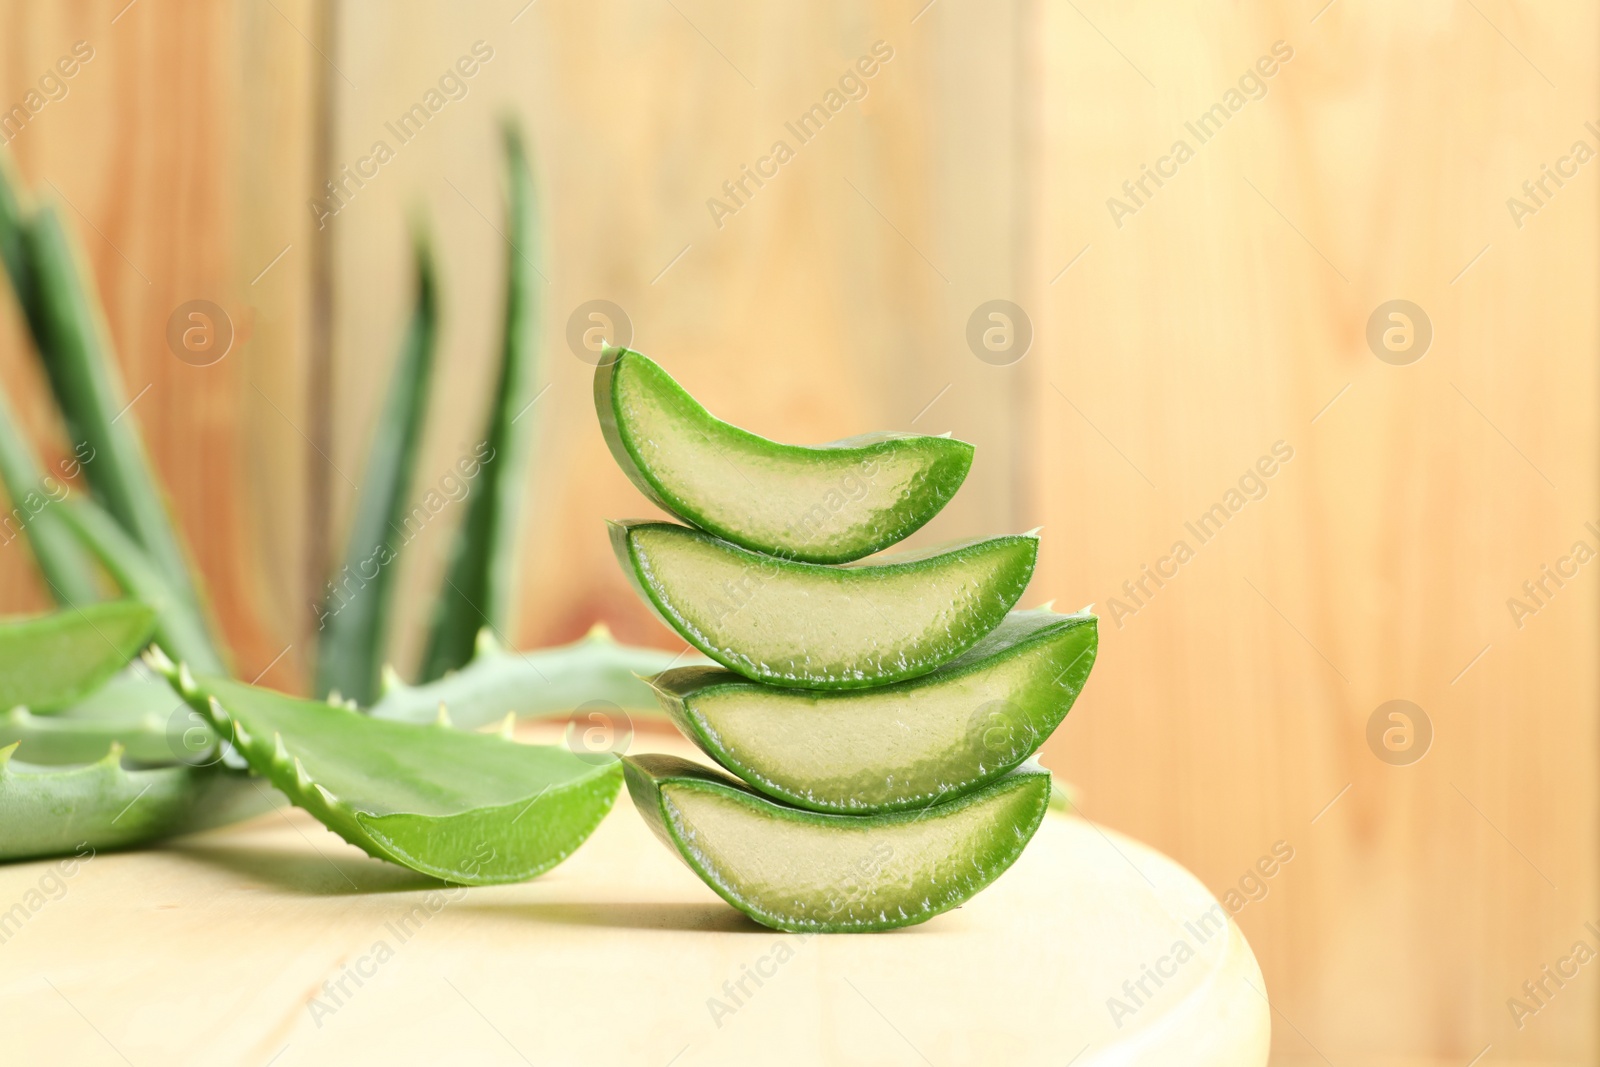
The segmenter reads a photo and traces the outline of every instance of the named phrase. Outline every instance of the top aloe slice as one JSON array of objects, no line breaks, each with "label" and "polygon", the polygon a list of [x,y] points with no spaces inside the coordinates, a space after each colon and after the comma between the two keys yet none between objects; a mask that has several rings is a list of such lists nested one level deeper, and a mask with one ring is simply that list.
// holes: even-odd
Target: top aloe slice
[{"label": "top aloe slice", "polygon": [[620,467],[644,494],[673,515],[734,544],[759,552],[816,564],[854,561],[898,542],[937,515],[962,484],[972,461],[973,445],[949,438],[887,432],[860,436],[811,447],[777,443],[714,418],[651,359],[629,349],[612,349],[597,368],[594,387],[597,410],[606,441]]},{"label": "top aloe slice", "polygon": [[659,699],[686,735],[711,757],[753,787],[782,802],[817,811],[858,814],[922,807],[966,794],[1020,765],[1042,745],[1069,711],[1090,672],[1097,647],[1097,620],[1091,615],[1068,616],[1039,610],[1015,613],[969,651],[933,673],[895,685],[845,692],[780,689],[753,683],[727,671],[702,667],[673,669],[653,679]]},{"label": "top aloe slice", "polygon": [[1030,533],[970,541],[933,549],[892,553],[867,563],[837,566],[793,562],[751,552],[696,530],[669,523],[634,521],[610,524],[613,549],[634,587],[667,623],[708,656],[746,678],[788,688],[850,689],[881,685],[927,674],[966,650],[999,625],[1027,587],[1036,561],[1038,538]]},{"label": "top aloe slice", "polygon": [[50,710],[84,697],[109,679],[135,656],[150,638],[156,619],[154,611],[137,601],[125,600],[87,605],[42,616],[0,621],[0,710],[24,705],[35,711]]},{"label": "top aloe slice", "polygon": [[555,866],[582,844],[609,810],[621,785],[621,768],[614,758],[583,758],[564,748],[521,744],[493,735],[370,718],[356,711],[220,679],[196,679],[159,657],[150,657],[190,705],[208,715],[215,730],[230,741],[254,770],[341,837],[374,856],[450,882],[477,885],[523,881]]}]

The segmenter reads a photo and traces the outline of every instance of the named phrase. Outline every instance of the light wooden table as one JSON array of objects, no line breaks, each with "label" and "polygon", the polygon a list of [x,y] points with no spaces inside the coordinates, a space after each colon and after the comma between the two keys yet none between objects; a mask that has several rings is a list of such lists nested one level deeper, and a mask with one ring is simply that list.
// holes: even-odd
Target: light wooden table
[{"label": "light wooden table", "polygon": [[[1164,856],[1082,819],[1051,813],[1024,856],[995,885],[962,908],[916,928],[880,935],[801,936],[762,930],[728,907],[649,834],[623,792],[614,811],[579,853],[539,880],[508,887],[449,889],[361,854],[294,808],[144,852],[99,855],[63,870],[50,860],[0,868],[0,907],[40,905],[0,934],[0,1059],[7,1063],[178,1064],[636,1064],[657,1067],[715,1064],[1039,1064],[1251,1067],[1266,1063],[1270,1019],[1260,972],[1237,926],[1227,922],[1202,941],[1195,932],[1216,903],[1198,881]],[[1146,964],[1171,973],[1132,1001]],[[681,743],[649,736],[636,748],[681,750]],[[1169,954],[1180,940],[1195,952],[1181,963]],[[1113,1020],[1112,996],[1135,1009]]]}]

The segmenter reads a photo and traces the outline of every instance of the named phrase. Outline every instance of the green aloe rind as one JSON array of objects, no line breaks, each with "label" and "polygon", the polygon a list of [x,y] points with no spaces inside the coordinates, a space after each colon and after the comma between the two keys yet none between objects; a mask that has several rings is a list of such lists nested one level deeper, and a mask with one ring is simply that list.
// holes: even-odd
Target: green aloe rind
[{"label": "green aloe rind", "polygon": [[63,501],[56,509],[80,542],[96,556],[124,592],[152,608],[156,618],[155,641],[169,656],[182,660],[203,673],[224,674],[227,669],[207,627],[190,602],[172,587],[165,574],[111,515],[89,499]]},{"label": "green aloe rind", "polygon": [[1090,614],[1062,615],[1044,609],[1014,613],[968,652],[928,675],[889,686],[838,692],[772,688],[721,669],[698,667],[674,669],[653,679],[659,700],[685,735],[719,764],[778,802],[822,812],[864,814],[924,807],[964,795],[1011,771],[1033,755],[1065,718],[1090,673],[1097,647],[1097,619]]},{"label": "green aloe rind", "polygon": [[55,709],[87,696],[125,666],[147,643],[155,624],[155,612],[138,601],[124,600],[92,604],[31,618],[0,620],[0,709],[26,705],[36,712]]},{"label": "green aloe rind", "polygon": [[93,495],[148,556],[175,594],[196,618],[205,619],[205,609],[186,554],[137,429],[137,416],[117,376],[108,334],[84,268],[52,205],[39,207],[22,227],[23,243],[32,272],[30,301],[36,306],[29,318],[37,330],[35,339],[47,377],[72,441],[85,445],[94,459],[83,467]]},{"label": "green aloe rind", "polygon": [[29,764],[56,766],[91,763],[103,757],[113,744],[122,746],[125,762],[148,765],[182,762],[196,765],[214,762],[219,758],[217,738],[207,718],[188,706],[162,677],[152,674],[143,662],[136,660],[90,694],[48,714],[36,714],[28,707],[14,707],[0,716],[0,746],[19,742],[18,757]]},{"label": "green aloe rind", "polygon": [[629,349],[608,349],[596,371],[593,392],[603,434],[620,468],[648,498],[675,516],[722,539],[757,552],[811,563],[842,563],[859,559],[896,543],[924,525],[948,503],[967,476],[974,446],[951,438],[889,432],[864,435],[817,446],[782,445],[715,418],[654,361]]},{"label": "green aloe rind", "polygon": [[673,756],[623,757],[629,790],[635,805],[655,834],[724,900],[762,925],[793,932],[861,932],[915,925],[962,904],[1001,875],[1016,860],[1041,823],[1051,797],[1050,774],[1029,764],[960,798],[925,809],[865,816],[821,814],[775,803],[723,774]]},{"label": "green aloe rind", "polygon": [[451,729],[446,722],[428,726],[372,718],[340,705],[299,699],[236,682],[195,678],[163,657],[152,656],[152,663],[257,772],[335,833],[371,855],[450,882],[477,885],[522,881],[549,870],[579,847],[609,811],[621,786],[621,768],[611,756],[585,758],[563,748],[519,744],[501,736]]},{"label": "green aloe rind", "polygon": [[429,682],[469,662],[477,632],[486,626],[502,634],[510,623],[517,581],[517,544],[531,449],[537,384],[536,197],[532,174],[519,132],[510,122],[503,130],[509,191],[504,314],[500,364],[487,425],[482,439],[483,469],[454,542],[435,610],[419,676]]},{"label": "green aloe rind", "polygon": [[[40,573],[54,600],[61,605],[85,605],[101,598],[93,560],[52,507],[67,495],[66,483],[43,474],[34,452],[20,432],[8,399],[0,392],[0,475],[10,507],[0,518],[0,545],[8,543],[20,533],[24,534]],[[0,235],[6,228],[0,223]]]},{"label": "green aloe rind", "polygon": [[362,478],[342,566],[337,569],[319,616],[323,629],[318,643],[316,693],[324,696],[335,690],[365,706],[377,698],[397,576],[395,539],[407,512],[408,493],[414,474],[434,362],[438,321],[437,290],[433,257],[425,237],[417,235],[413,307]]},{"label": "green aloe rind", "polygon": [[505,651],[484,631],[480,632],[476,655],[468,665],[436,681],[414,686],[404,684],[390,672],[383,695],[368,711],[375,718],[418,723],[433,723],[442,705],[457,728],[476,729],[499,721],[509,713],[521,719],[566,714],[589,703],[613,704],[632,713],[661,714],[652,689],[643,679],[685,662],[703,662],[701,658],[617,643],[604,626],[598,625],[582,639],[565,645],[522,652]]},{"label": "green aloe rind", "polygon": [[97,850],[127,847],[230,823],[267,809],[274,800],[271,791],[244,775],[219,766],[201,767],[182,765],[140,770],[123,767],[121,746],[113,746],[95,763],[68,768],[32,765],[11,758],[18,746],[14,743],[0,749],[0,809],[6,816],[0,823],[0,860],[5,862],[71,853],[85,848]]},{"label": "green aloe rind", "polygon": [[614,552],[637,591],[665,622],[713,660],[751,680],[788,688],[849,689],[887,684],[923,675],[956,657],[998,626],[1026,589],[1036,561],[1038,540],[1033,534],[1011,535],[877,557],[869,563],[835,566],[794,562],[752,552],[694,529],[663,521],[609,523]]}]

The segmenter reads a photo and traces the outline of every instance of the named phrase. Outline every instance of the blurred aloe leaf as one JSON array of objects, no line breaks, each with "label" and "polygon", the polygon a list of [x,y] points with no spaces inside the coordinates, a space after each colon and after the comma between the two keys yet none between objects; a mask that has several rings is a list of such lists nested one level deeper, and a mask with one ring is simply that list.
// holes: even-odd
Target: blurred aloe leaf
[{"label": "blurred aloe leaf", "polygon": [[48,714],[36,714],[27,707],[14,707],[0,715],[0,747],[19,742],[18,758],[37,765],[91,764],[105,755],[113,743],[123,745],[125,760],[148,765],[181,762],[196,764],[214,762],[217,756],[217,739],[206,719],[182,701],[163,678],[154,674],[137,658],[94,692]]},{"label": "blurred aloe leaf", "polygon": [[469,500],[467,514],[457,533],[440,591],[419,675],[422,682],[430,681],[469,662],[477,632],[485,626],[502,635],[510,618],[517,576],[516,551],[532,437],[531,420],[523,421],[536,398],[537,375],[535,186],[519,132],[510,122],[503,128],[509,193],[504,320],[499,373],[483,438],[483,466],[479,486]]},{"label": "blurred aloe leaf", "polygon": [[35,765],[12,759],[16,744],[0,749],[0,837],[0,862],[71,853],[88,856],[99,850],[133,845],[230,823],[269,808],[276,801],[273,792],[247,776],[218,766],[198,767],[183,765],[131,771],[121,766],[122,747],[113,745],[97,763],[66,768]]},{"label": "blurred aloe leaf", "polygon": [[25,705],[36,711],[52,710],[88,695],[129,662],[146,645],[155,623],[155,613],[138,601],[124,600],[87,605],[36,617],[0,621],[0,709]]},{"label": "blurred aloe leaf", "polygon": [[[88,604],[101,598],[94,563],[53,507],[65,492],[64,483],[44,479],[31,447],[20,434],[7,398],[0,392],[0,474],[11,509],[4,522],[15,521],[26,536],[35,561],[55,601],[63,606]],[[16,533],[6,526],[7,541]]]},{"label": "blurred aloe leaf", "polygon": [[226,673],[226,668],[204,624],[191,605],[172,588],[165,575],[112,517],[91,500],[65,501],[55,507],[84,545],[96,556],[124,592],[152,608],[156,618],[155,642],[170,655],[190,663],[194,669],[219,675]]},{"label": "blurred aloe leaf", "polygon": [[0,260],[4,261],[71,441],[82,458],[91,493],[161,570],[174,593],[188,603],[195,617],[205,621],[205,607],[136,426],[137,420],[119,380],[106,329],[85,268],[52,205],[43,205],[31,210],[23,202],[9,166],[0,166]]},{"label": "blurred aloe leaf", "polygon": [[498,721],[509,713],[521,719],[566,714],[594,701],[617,705],[636,718],[665,718],[652,689],[643,679],[679,665],[710,664],[703,656],[619,644],[604,626],[598,624],[584,638],[566,645],[521,652],[505,651],[482,631],[475,656],[466,666],[435,682],[410,687],[389,676],[382,698],[368,710],[373,717],[418,723],[433,722],[442,704],[457,728],[476,729]]},{"label": "blurred aloe leaf", "polygon": [[414,303],[362,479],[343,563],[336,571],[319,614],[323,630],[318,646],[316,693],[323,696],[335,690],[365,706],[377,697],[397,573],[393,564],[400,548],[391,542],[407,515],[408,491],[413,480],[434,363],[438,321],[436,274],[432,252],[425,238],[419,235],[415,247]]}]

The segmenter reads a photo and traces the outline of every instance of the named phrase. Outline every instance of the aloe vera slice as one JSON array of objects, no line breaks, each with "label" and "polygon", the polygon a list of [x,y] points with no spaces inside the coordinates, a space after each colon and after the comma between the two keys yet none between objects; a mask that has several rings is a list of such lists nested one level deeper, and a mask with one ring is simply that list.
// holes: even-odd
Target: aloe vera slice
[{"label": "aloe vera slice", "polygon": [[454,730],[445,722],[429,726],[375,719],[342,706],[295,698],[233,681],[195,678],[159,657],[151,658],[191,706],[204,713],[254,770],[334,832],[371,855],[450,882],[477,885],[522,881],[550,869],[580,847],[611,807],[621,786],[621,768],[613,758],[583,758],[564,748],[520,744],[499,736]]},{"label": "aloe vera slice", "polygon": [[174,766],[131,771],[122,767],[120,746],[115,746],[93,764],[68,768],[39,766],[12,759],[15,743],[0,749],[0,862],[129,846],[231,823],[271,807],[275,795],[260,783],[221,767]]},{"label": "aloe vera slice", "polygon": [[126,600],[93,604],[31,618],[0,621],[0,709],[24,704],[35,710],[47,710],[64,705],[93,691],[129,662],[146,644],[154,627],[155,613],[141,602]]},{"label": "aloe vera slice", "polygon": [[320,614],[324,630],[318,642],[316,692],[321,696],[335,690],[365,706],[376,699],[398,569],[394,564],[398,551],[390,543],[405,521],[409,487],[412,482],[432,374],[438,318],[434,261],[425,237],[416,236],[413,307],[362,478],[342,566],[336,572]]},{"label": "aloe vera slice", "polygon": [[1042,821],[1050,798],[1050,774],[1034,765],[1025,766],[964,797],[917,811],[858,816],[822,814],[776,804],[721,773],[672,756],[623,757],[630,796],[655,834],[728,903],[763,925],[787,931],[847,932],[880,930],[917,924],[965,902],[996,879],[1016,860]]},{"label": "aloe vera slice", "polygon": [[678,668],[654,679],[660,701],[685,734],[703,751],[754,788],[782,802],[818,811],[857,815],[922,806],[968,793],[1024,763],[1056,729],[1078,696],[1093,664],[1097,645],[1097,620],[1091,615],[1068,616],[1043,610],[1015,613],[969,651],[931,674],[889,686],[846,692],[782,689],[753,683],[727,671],[710,668]]},{"label": "aloe vera slice", "polygon": [[853,437],[818,446],[782,445],[714,418],[656,363],[631,349],[611,349],[598,365],[594,385],[595,401],[605,439],[621,469],[647,497],[673,515],[730,542],[758,552],[813,563],[852,562],[898,542],[928,522],[951,499],[968,474],[974,446],[951,438],[888,432]]},{"label": "aloe vera slice", "polygon": [[499,370],[483,441],[483,467],[455,541],[435,609],[419,677],[428,682],[470,661],[477,632],[485,626],[502,632],[511,618],[517,584],[517,545],[533,438],[538,362],[537,298],[534,261],[537,255],[536,194],[531,170],[518,128],[508,123],[503,131],[508,189],[508,217],[505,297]]},{"label": "aloe vera slice", "polygon": [[662,619],[713,660],[750,679],[784,687],[844,689],[881,685],[926,674],[966,650],[1001,623],[1030,581],[1039,539],[1031,533],[970,541],[931,550],[900,552],[844,567],[793,562],[751,552],[693,529],[661,521],[609,523],[614,551],[631,582]]},{"label": "aloe vera slice", "polygon": [[528,718],[568,713],[590,702],[604,702],[637,712],[661,715],[651,687],[642,679],[684,662],[704,662],[698,657],[620,644],[599,624],[584,637],[567,645],[521,652],[507,652],[484,631],[480,631],[476,655],[468,665],[434,682],[413,686],[403,684],[390,672],[382,698],[368,710],[374,718],[421,723],[434,722],[441,704],[447,708],[452,723],[460,729],[475,729],[498,721],[508,714]]},{"label": "aloe vera slice", "polygon": [[58,513],[83,545],[97,557],[125,593],[150,606],[156,614],[155,642],[169,654],[205,673],[223,674],[226,670],[205,623],[188,600],[172,587],[165,574],[111,516],[91,500],[77,499],[58,504]]}]

